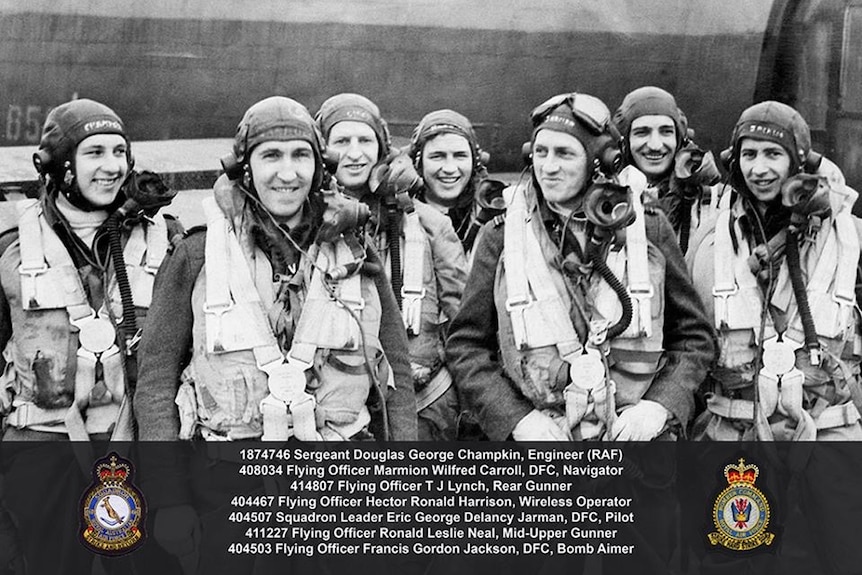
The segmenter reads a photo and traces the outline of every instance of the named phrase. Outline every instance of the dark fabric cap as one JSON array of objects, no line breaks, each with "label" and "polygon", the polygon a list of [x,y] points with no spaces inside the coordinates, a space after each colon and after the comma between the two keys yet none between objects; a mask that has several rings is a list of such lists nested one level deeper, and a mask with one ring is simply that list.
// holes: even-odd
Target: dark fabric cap
[{"label": "dark fabric cap", "polygon": [[322,146],[322,139],[308,110],[301,104],[289,98],[278,96],[273,96],[260,101],[249,108],[238,125],[234,145],[234,153],[238,162],[243,163],[256,145],[266,141],[304,140],[310,143],[317,156],[320,157]]},{"label": "dark fabric cap", "polygon": [[599,135],[594,134],[580,121],[574,115],[571,108],[568,104],[562,104],[552,110],[533,130],[532,141],[534,142],[539,131],[546,129],[562,132],[573,136],[581,142],[587,153],[587,165],[592,166],[599,148],[603,142]]},{"label": "dark fabric cap", "polygon": [[686,136],[687,128],[686,118],[677,105],[674,97],[668,92],[660,88],[652,86],[646,86],[637,89],[626,95],[613,117],[614,122],[623,136],[628,138],[632,122],[639,117],[651,115],[661,115],[670,117],[675,124],[677,135],[678,146]]},{"label": "dark fabric cap", "polygon": [[62,171],[65,162],[73,160],[76,146],[87,137],[99,134],[117,134],[128,140],[122,121],[113,110],[101,103],[87,99],[79,99],[62,104],[51,111],[46,119],[39,146],[39,152],[44,170],[48,173],[56,174]]},{"label": "dark fabric cap", "polygon": [[739,143],[744,138],[749,138],[774,142],[785,148],[794,163],[794,170],[798,168],[804,161],[811,149],[811,136],[808,124],[796,110],[785,104],[775,101],[766,101],[754,105],[743,111],[734,129],[731,143],[734,155],[738,161]]},{"label": "dark fabric cap", "polygon": [[362,95],[351,93],[343,93],[331,97],[322,104],[315,117],[319,128],[324,138],[328,140],[329,132],[336,123],[343,121],[354,121],[366,124],[374,130],[380,147],[380,158],[386,157],[389,153],[391,146],[390,136],[386,122],[382,117],[378,106]]},{"label": "dark fabric cap", "polygon": [[440,134],[449,133],[459,135],[467,139],[475,155],[478,150],[478,139],[470,121],[460,113],[447,109],[443,109],[428,113],[422,119],[414,130],[411,139],[410,155],[415,158],[420,152],[425,143],[430,139]]}]

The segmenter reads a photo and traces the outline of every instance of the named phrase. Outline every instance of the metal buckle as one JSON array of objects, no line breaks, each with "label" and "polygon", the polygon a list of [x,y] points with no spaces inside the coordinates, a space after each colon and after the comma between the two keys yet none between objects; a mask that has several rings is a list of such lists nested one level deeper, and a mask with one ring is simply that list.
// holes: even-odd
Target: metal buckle
[{"label": "metal buckle", "polygon": [[654,288],[652,284],[639,284],[639,285],[628,286],[628,292],[630,296],[636,299],[645,299],[652,298],[654,294]]},{"label": "metal buckle", "polygon": [[511,297],[507,299],[505,303],[505,307],[508,312],[516,311],[516,308],[525,308],[531,306],[534,302],[534,300],[530,299],[529,296],[524,296],[523,298],[519,298]]},{"label": "metal buckle", "polygon": [[48,271],[49,267],[44,261],[40,268],[25,268],[24,264],[19,265],[18,271],[20,275],[25,275],[34,278],[39,275]]},{"label": "metal buckle", "polygon": [[228,311],[236,305],[232,300],[230,303],[224,304],[210,304],[204,301],[203,308],[204,313],[210,313],[220,315]]},{"label": "metal buckle", "polygon": [[401,287],[401,294],[403,298],[416,299],[421,299],[425,297],[426,293],[426,289],[423,287],[418,290],[410,289],[406,287]]}]

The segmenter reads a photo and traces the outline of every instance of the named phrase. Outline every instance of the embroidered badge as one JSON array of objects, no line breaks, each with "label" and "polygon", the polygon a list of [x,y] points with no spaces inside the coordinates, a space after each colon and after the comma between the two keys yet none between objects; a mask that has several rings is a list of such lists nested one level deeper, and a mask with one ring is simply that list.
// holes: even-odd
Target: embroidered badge
[{"label": "embroidered badge", "polygon": [[729,485],[718,495],[713,508],[712,518],[717,531],[707,534],[711,545],[720,545],[730,550],[743,551],[754,549],[762,545],[770,545],[776,536],[766,531],[770,518],[769,504],[765,496],[754,484],[759,474],[759,468],[752,464],[746,464],[744,458],[740,458],[737,465],[730,464],[724,467],[724,475]]},{"label": "embroidered badge", "polygon": [[131,482],[133,471],[131,462],[112,452],[104,458],[97,460],[94,469],[94,481],[82,499],[82,508],[83,512],[81,536],[83,544],[91,550],[102,555],[116,556],[131,552],[145,541],[145,533],[143,528],[146,509],[142,495]]}]

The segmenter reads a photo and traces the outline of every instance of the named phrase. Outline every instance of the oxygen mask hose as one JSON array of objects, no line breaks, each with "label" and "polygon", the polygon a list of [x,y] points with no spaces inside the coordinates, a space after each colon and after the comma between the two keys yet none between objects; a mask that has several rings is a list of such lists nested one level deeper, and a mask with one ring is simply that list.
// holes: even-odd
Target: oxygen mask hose
[{"label": "oxygen mask hose", "polygon": [[393,206],[387,208],[387,235],[391,269],[391,283],[399,309],[402,310],[402,299],[403,277],[400,248],[400,222],[401,224],[400,212]]},{"label": "oxygen mask hose", "polygon": [[622,306],[622,316],[619,321],[608,329],[607,335],[607,339],[611,339],[616,337],[623,333],[630,325],[633,315],[633,308],[631,299],[627,289],[607,265],[602,255],[602,244],[592,240],[588,243],[587,252],[587,260],[616,293]]},{"label": "oxygen mask hose", "polygon": [[808,351],[812,365],[820,365],[820,346],[813,317],[811,311],[806,288],[802,275],[798,243],[799,239],[796,230],[791,228],[788,232],[788,240],[786,246],[786,252],[790,278],[799,313],[803,326],[805,341],[805,346]]},{"label": "oxygen mask hose", "polygon": [[118,210],[111,215],[106,222],[107,226],[109,242],[109,248],[122,303],[123,315],[122,326],[124,337],[126,355],[132,355],[131,343],[137,332],[136,313],[122,249],[120,229],[120,221],[123,216],[122,210]]},{"label": "oxygen mask hose", "polygon": [[616,337],[624,332],[630,325],[633,315],[633,308],[631,299],[627,289],[606,264],[603,253],[618,232],[634,222],[636,216],[633,205],[631,189],[606,178],[598,178],[586,191],[584,202],[584,212],[588,220],[592,225],[592,229],[587,247],[586,259],[617,294],[624,311],[619,322],[609,328],[607,335],[608,339]]}]

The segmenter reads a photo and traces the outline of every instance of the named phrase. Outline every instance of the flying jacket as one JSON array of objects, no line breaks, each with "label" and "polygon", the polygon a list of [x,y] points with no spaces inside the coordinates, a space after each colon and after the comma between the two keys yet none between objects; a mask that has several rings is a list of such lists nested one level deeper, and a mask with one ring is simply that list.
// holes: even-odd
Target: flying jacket
[{"label": "flying jacket", "polygon": [[[499,261],[503,255],[504,223],[498,219],[487,224],[480,235],[471,272],[462,301],[461,310],[452,323],[446,347],[447,360],[460,391],[477,414],[485,431],[492,440],[503,440],[509,437],[515,425],[535,407],[505,372],[498,337],[500,326],[497,309],[500,302],[495,301],[495,281]],[[658,402],[668,408],[683,426],[690,420],[694,404],[694,395],[713,356],[714,346],[711,330],[690,281],[672,229],[663,214],[647,212],[645,218],[647,241],[665,256],[663,339],[664,349],[664,365],[643,394],[643,398]],[[539,208],[545,226],[549,228],[554,217],[540,202]],[[558,382],[557,387],[565,387],[565,382]]]}]

